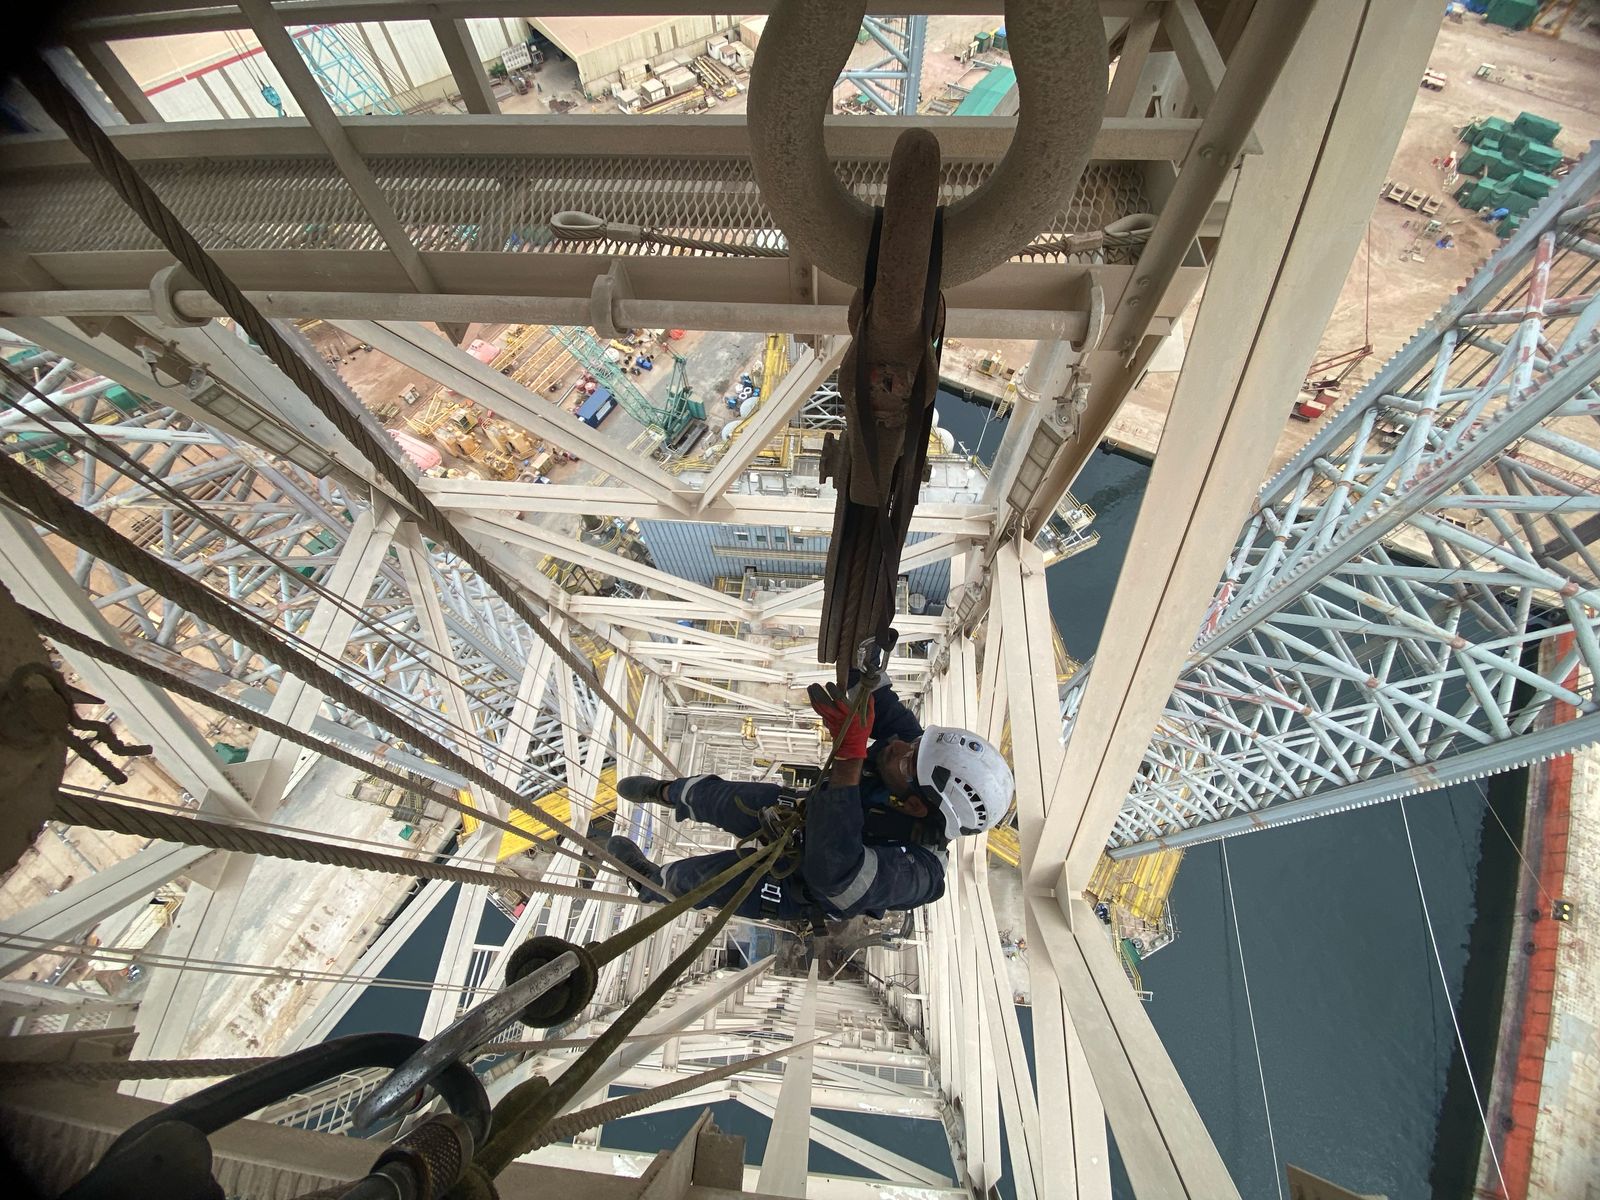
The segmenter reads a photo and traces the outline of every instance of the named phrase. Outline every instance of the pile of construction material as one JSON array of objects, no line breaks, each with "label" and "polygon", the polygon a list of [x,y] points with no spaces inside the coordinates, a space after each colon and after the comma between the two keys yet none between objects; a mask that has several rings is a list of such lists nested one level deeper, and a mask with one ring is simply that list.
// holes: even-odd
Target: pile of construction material
[{"label": "pile of construction material", "polygon": [[1503,238],[1511,235],[1534,206],[1551,191],[1568,164],[1553,142],[1561,128],[1559,123],[1530,112],[1522,112],[1512,123],[1493,116],[1471,123],[1461,131],[1460,140],[1471,148],[1462,154],[1457,168],[1461,175],[1477,177],[1463,182],[1454,195],[1460,205],[1498,221],[1497,233]]}]

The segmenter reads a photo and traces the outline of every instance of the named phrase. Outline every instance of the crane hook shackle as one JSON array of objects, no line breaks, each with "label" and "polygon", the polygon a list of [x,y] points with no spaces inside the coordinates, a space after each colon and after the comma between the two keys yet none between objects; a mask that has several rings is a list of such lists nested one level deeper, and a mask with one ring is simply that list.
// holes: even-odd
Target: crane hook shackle
[{"label": "crane hook shackle", "polygon": [[[1069,202],[1087,164],[1105,110],[1107,42],[1096,0],[1008,0],[1005,9],[1009,44],[1017,77],[1020,104],[1014,136],[1001,162],[979,189],[948,206],[944,226],[943,287],[954,287],[977,278],[1022,251]],[[779,0],[773,6],[755,58],[749,91],[748,122],[754,174],[762,199],[795,253],[845,284],[860,286],[873,232],[873,210],[840,182],[825,148],[824,123],[840,71],[845,67],[868,6],[866,0]]]}]

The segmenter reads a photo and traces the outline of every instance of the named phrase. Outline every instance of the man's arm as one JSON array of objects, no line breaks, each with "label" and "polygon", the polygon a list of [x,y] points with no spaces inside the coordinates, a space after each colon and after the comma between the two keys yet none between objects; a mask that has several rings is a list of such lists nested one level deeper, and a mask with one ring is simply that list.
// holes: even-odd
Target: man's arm
[{"label": "man's arm", "polygon": [[[886,677],[874,693],[874,719],[871,730],[871,736],[874,741],[889,737],[907,741],[914,741],[922,736],[923,728],[916,716],[898,697]],[[848,682],[853,686],[859,679],[859,672],[852,669]]]}]

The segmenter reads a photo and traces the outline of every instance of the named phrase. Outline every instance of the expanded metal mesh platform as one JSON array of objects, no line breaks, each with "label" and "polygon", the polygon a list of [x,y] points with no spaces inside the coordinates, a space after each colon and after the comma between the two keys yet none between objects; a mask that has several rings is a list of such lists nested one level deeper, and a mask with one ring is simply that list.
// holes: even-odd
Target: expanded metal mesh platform
[{"label": "expanded metal mesh platform", "polygon": [[[651,255],[717,255],[712,251],[622,242],[562,243],[551,237],[549,222],[560,210],[580,210],[608,220],[746,247],[783,248],[784,242],[760,197],[748,161],[725,158],[493,156],[455,157],[432,155],[370,158],[372,173],[420,250]],[[384,243],[332,162],[324,157],[146,163],[140,169],[201,243],[213,250],[380,250]],[[160,245],[87,165],[0,175],[0,208],[19,249],[33,253],[155,250]],[[1053,219],[1044,237],[1096,231],[1119,217],[1150,210],[1138,164],[1096,162],[1085,173],[1070,204]],[[881,161],[844,161],[838,166],[845,183],[865,201],[881,203],[888,164]],[[942,200],[951,203],[971,193],[992,171],[992,164],[952,163],[945,166]]]}]

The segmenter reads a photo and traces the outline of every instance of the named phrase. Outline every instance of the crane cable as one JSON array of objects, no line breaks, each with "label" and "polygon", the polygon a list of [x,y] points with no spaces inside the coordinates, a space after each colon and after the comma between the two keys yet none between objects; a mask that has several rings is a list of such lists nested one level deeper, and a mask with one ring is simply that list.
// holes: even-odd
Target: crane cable
[{"label": "crane cable", "polygon": [[394,446],[386,446],[338,397],[313,364],[298,354],[273,323],[252,303],[188,231],[42,60],[35,59],[19,65],[17,73],[48,113],[118,195],[177,260],[199,282],[261,350],[364,457],[393,492],[417,517],[425,531],[465,561],[606,705],[658,760],[676,774],[681,774],[669,755],[640,727],[624,705],[608,693],[588,662],[563,643],[516,589],[512,580],[465,538],[421,488],[397,457]]}]

